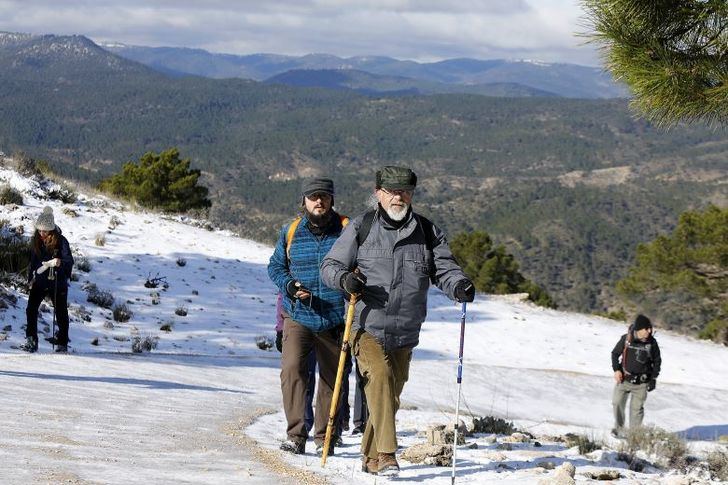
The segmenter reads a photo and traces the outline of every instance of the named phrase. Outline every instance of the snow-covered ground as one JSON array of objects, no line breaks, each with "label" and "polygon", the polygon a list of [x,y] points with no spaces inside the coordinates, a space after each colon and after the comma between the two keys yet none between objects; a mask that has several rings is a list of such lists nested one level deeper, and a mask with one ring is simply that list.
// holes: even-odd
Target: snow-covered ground
[{"label": "snow-covered ground", "polygon": [[[42,338],[40,353],[28,355],[14,348],[24,340],[26,294],[16,293],[18,304],[0,312],[0,345],[0,405],[4,418],[0,433],[0,483],[325,483],[383,483],[388,480],[361,473],[357,438],[347,435],[323,470],[310,442],[306,456],[284,456],[276,450],[285,433],[279,386],[279,353],[257,349],[256,336],[274,336],[275,289],[266,276],[266,263],[273,249],[223,231],[211,231],[152,213],[138,212],[101,197],[82,197],[72,205],[41,199],[44,191],[34,182],[0,167],[0,184],[8,182],[23,192],[26,203],[20,207],[0,206],[0,217],[28,232],[44,204],[53,206],[57,222],[77,253],[87,258],[92,269],[71,286],[71,354],[56,356]],[[506,450],[490,436],[467,437],[479,447],[458,450],[458,483],[534,483],[551,474],[538,463],[571,461],[577,468],[577,481],[590,481],[584,474],[597,469],[620,469],[623,483],[649,483],[662,475],[656,468],[637,474],[615,459],[617,442],[607,435],[612,424],[610,352],[626,325],[593,316],[542,309],[507,298],[480,295],[468,308],[461,413],[467,422],[471,416],[494,415],[512,420],[518,427],[542,438],[540,448],[526,442]],[[713,440],[728,433],[728,348],[662,331],[656,335],[663,353],[663,372],[646,405],[646,422],[702,440],[689,442],[695,451],[723,446]],[[418,433],[428,425],[452,423],[457,396],[456,369],[461,309],[433,289],[430,296],[430,308],[402,398],[398,424],[402,447],[425,441]],[[83,285],[90,282],[109,292],[134,313],[129,323],[114,322],[110,311],[87,302]],[[401,461],[400,482],[450,483],[450,469]],[[610,449],[583,456],[546,436],[577,432],[604,442]],[[133,336],[159,337],[152,353],[131,354]],[[146,279],[164,276],[169,288],[145,288]],[[52,312],[45,312],[38,328],[50,335]],[[99,233],[105,234],[105,246],[94,244]],[[109,230],[111,217],[122,223]],[[184,306],[186,317],[174,313]],[[87,311],[90,321],[79,318]]]}]

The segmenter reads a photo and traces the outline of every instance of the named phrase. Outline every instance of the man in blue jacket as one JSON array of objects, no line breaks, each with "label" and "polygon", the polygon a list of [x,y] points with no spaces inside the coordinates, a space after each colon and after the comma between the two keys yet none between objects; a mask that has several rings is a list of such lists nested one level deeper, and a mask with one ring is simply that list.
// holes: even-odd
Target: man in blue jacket
[{"label": "man in blue jacket", "polygon": [[280,449],[296,454],[304,454],[307,434],[304,422],[306,389],[308,378],[308,356],[313,349],[319,368],[319,383],[316,400],[313,432],[318,454],[322,451],[337,369],[344,318],[344,295],[342,291],[324,286],[319,275],[319,267],[322,260],[341,233],[348,219],[340,216],[333,210],[334,186],[332,179],[315,178],[304,181],[302,188],[302,216],[283,227],[268,266],[269,276],[283,294],[283,326],[281,368],[281,387],[287,423],[287,440],[282,443]]}]

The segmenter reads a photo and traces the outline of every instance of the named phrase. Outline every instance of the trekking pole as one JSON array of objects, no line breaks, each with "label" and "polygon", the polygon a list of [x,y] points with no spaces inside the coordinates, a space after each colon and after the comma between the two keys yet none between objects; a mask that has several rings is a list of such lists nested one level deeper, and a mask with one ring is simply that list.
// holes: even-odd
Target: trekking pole
[{"label": "trekking pole", "polygon": [[461,392],[462,375],[463,357],[464,339],[466,315],[466,303],[462,302],[462,310],[460,334],[460,339],[458,363],[457,376],[457,381],[458,387],[456,407],[453,442],[452,455],[452,467],[451,484],[455,484],[456,468],[456,453],[458,437],[459,415],[459,411]]},{"label": "trekking pole", "polygon": [[57,277],[55,270],[55,267],[51,267],[49,271],[49,278],[53,275],[54,285],[53,308],[52,333],[52,339],[53,337],[52,345],[52,349],[55,353],[56,323],[56,318],[57,296],[57,288],[58,284]]},{"label": "trekking pole", "polygon": [[357,295],[353,293],[350,297],[345,324],[344,332],[339,361],[334,389],[331,404],[321,460],[321,466],[325,467],[327,457],[330,445],[332,432],[336,415],[346,359],[349,348],[349,338],[354,317],[355,307],[357,299]]}]

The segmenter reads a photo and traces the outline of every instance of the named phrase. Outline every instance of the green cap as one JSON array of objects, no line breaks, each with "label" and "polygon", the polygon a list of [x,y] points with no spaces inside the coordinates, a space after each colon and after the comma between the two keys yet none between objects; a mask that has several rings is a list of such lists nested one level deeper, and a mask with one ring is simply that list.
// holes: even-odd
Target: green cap
[{"label": "green cap", "polygon": [[376,188],[383,188],[397,190],[414,190],[417,182],[417,175],[410,169],[405,167],[391,166],[385,166],[376,172]]}]

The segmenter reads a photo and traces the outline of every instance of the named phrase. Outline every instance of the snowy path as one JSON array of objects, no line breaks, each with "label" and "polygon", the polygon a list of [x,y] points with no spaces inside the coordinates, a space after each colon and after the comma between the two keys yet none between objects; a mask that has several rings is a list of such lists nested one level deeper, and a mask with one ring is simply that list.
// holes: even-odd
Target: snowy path
[{"label": "snowy path", "polygon": [[[277,361],[206,357],[107,355],[3,355],[0,370],[0,407],[5,418],[0,435],[0,460],[3,464],[0,482],[16,484],[45,483],[137,483],[141,484],[182,483],[269,483],[282,480],[256,462],[250,451],[231,436],[230,427],[258,408],[261,403],[277,402],[279,390],[275,387],[257,385],[262,377],[268,383],[277,379]],[[250,367],[256,367],[255,379],[245,379]]]}]

